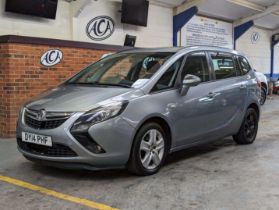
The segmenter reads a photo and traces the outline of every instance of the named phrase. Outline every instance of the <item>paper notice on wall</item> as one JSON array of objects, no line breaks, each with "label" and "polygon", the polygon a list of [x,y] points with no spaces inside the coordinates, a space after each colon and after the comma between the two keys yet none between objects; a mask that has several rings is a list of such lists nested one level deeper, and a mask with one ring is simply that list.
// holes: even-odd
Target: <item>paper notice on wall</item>
[{"label": "paper notice on wall", "polygon": [[181,46],[186,46],[205,45],[223,47],[232,49],[233,47],[233,37],[232,24],[226,22],[208,18],[198,16],[194,16],[181,30]]}]

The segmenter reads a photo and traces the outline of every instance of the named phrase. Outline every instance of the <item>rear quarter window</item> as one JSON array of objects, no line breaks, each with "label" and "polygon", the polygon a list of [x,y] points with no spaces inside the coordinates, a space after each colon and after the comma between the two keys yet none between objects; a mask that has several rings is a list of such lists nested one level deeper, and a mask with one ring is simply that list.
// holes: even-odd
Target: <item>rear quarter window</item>
[{"label": "rear quarter window", "polygon": [[224,79],[239,76],[240,74],[235,64],[234,58],[232,54],[222,53],[210,53],[211,57],[213,68],[215,74],[216,80]]},{"label": "rear quarter window", "polygon": [[238,56],[239,65],[242,72],[244,74],[248,73],[252,68],[251,67],[249,63],[246,58],[242,57],[243,56]]}]

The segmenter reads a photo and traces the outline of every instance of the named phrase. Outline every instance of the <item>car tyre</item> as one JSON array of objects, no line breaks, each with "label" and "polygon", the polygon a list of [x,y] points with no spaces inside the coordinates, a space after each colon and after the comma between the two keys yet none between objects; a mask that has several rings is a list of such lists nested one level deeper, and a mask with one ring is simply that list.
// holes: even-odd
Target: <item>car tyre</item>
[{"label": "car tyre", "polygon": [[259,117],[257,111],[253,108],[248,108],[248,110],[246,112],[243,122],[239,131],[236,135],[233,136],[234,141],[238,144],[244,145],[245,144],[251,144],[255,141],[257,134],[258,129],[258,125]]},{"label": "car tyre", "polygon": [[157,173],[163,164],[167,155],[168,151],[168,146],[167,135],[159,124],[153,122],[149,122],[142,126],[137,133],[134,139],[134,142],[131,151],[130,159],[129,159],[127,168],[131,172],[137,175],[143,176],[150,175]]},{"label": "car tyre", "polygon": [[261,92],[260,105],[264,105],[267,97],[267,90],[263,87],[261,87]]}]

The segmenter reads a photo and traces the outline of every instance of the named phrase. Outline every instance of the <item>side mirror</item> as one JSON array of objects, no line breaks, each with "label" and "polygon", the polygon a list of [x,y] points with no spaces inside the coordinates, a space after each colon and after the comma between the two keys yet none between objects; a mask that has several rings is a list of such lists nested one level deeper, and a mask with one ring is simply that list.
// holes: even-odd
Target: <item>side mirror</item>
[{"label": "side mirror", "polygon": [[188,74],[184,77],[184,78],[182,82],[182,85],[180,91],[181,96],[185,96],[187,93],[190,87],[193,87],[198,85],[199,83],[200,85],[201,80],[200,78],[194,75]]}]

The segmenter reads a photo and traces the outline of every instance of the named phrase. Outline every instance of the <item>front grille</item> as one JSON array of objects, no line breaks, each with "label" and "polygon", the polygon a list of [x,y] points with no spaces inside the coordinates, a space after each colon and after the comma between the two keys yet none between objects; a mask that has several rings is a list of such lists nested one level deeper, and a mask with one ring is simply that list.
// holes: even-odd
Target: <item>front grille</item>
[{"label": "front grille", "polygon": [[41,111],[26,109],[25,108],[24,116],[24,120],[25,124],[32,128],[37,129],[53,129],[58,127],[61,125],[70,117],[71,113],[67,113],[49,112],[45,112],[43,116],[41,115],[40,114]]},{"label": "front grille", "polygon": [[60,144],[53,144],[52,147],[51,147],[40,145],[24,142],[23,142],[21,138],[18,138],[17,141],[19,148],[25,151],[33,154],[38,155],[53,157],[76,157],[77,155],[75,152],[68,147],[64,145]]},{"label": "front grille", "polygon": [[25,115],[25,123],[29,126],[36,129],[51,129],[56,128],[63,124],[66,120],[67,119],[59,120],[43,121],[36,120],[31,118],[31,117]]}]

